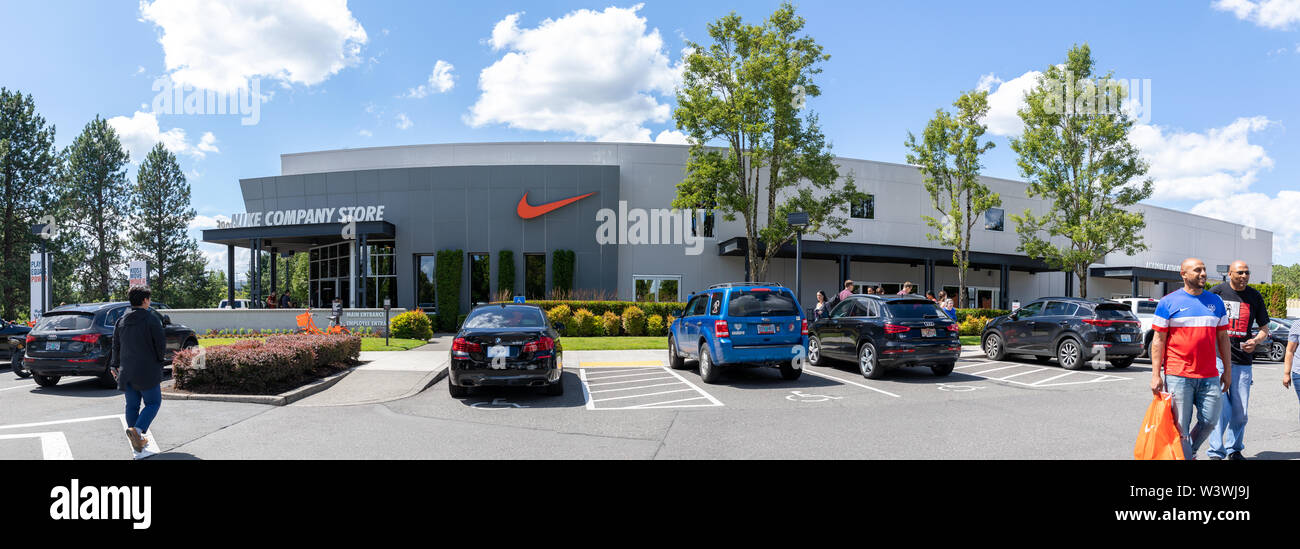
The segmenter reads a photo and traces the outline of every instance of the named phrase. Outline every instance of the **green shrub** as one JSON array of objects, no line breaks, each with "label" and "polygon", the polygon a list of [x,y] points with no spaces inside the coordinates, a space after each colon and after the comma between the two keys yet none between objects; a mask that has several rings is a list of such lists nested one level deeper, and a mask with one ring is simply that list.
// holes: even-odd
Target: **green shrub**
[{"label": "green shrub", "polygon": [[267,337],[265,341],[245,340],[228,345],[182,350],[177,353],[173,362],[175,386],[180,389],[201,392],[222,392],[262,394],[276,393],[303,381],[317,368],[346,366],[355,362],[360,352],[361,340],[358,336],[338,335],[283,335]]},{"label": "green shrub", "polygon": [[403,313],[392,318],[389,325],[390,334],[393,338],[427,340],[433,337],[433,331],[428,316],[417,310]]},{"label": "green shrub", "polygon": [[548,311],[560,305],[567,305],[571,311],[580,308],[585,308],[597,315],[602,315],[606,312],[613,312],[621,317],[627,307],[638,306],[646,315],[657,314],[666,318],[684,308],[685,304],[680,302],[665,302],[661,303],[647,302],[613,301],[547,300],[530,300],[527,302]]},{"label": "green shrub", "polygon": [[623,312],[623,328],[626,333],[631,336],[644,336],[646,329],[646,316],[643,310],[634,305],[626,308]]},{"label": "green shrub", "polygon": [[579,337],[590,337],[596,335],[599,329],[599,321],[596,316],[586,309],[580,309],[572,315],[572,324],[568,328],[568,332],[572,335]]},{"label": "green shrub", "polygon": [[970,316],[959,323],[959,335],[966,336],[977,336],[981,335],[989,320],[988,318],[980,316]]},{"label": "green shrub", "polygon": [[611,311],[607,311],[601,316],[601,321],[603,329],[603,335],[608,336],[618,336],[620,335],[622,319],[619,316]]},{"label": "green shrub", "polygon": [[573,333],[570,329],[572,322],[573,313],[569,306],[565,305],[562,305],[552,308],[546,312],[548,320],[551,324],[561,323],[565,325],[564,329],[560,330],[561,335],[568,335]]},{"label": "green shrub", "polygon": [[509,250],[501,250],[498,255],[498,275],[497,288],[498,292],[506,291],[513,296],[515,291],[516,278],[515,273],[515,264],[513,251]]},{"label": "green shrub", "polygon": [[646,325],[647,335],[654,336],[662,336],[666,335],[666,327],[664,318],[659,315],[651,315],[647,318]]},{"label": "green shrub", "polygon": [[459,328],[464,325],[465,321],[469,314],[461,314],[458,315],[455,327],[450,331],[459,331]]},{"label": "green shrub", "polygon": [[572,290],[575,270],[576,256],[574,252],[570,250],[554,250],[552,260],[552,289],[566,292]]},{"label": "green shrub", "polygon": [[997,309],[959,309],[956,310],[956,321],[961,322],[972,316],[977,317],[982,317],[989,319],[1010,314],[1010,311]]},{"label": "green shrub", "polygon": [[439,326],[439,330],[445,332],[454,332],[458,330],[459,323],[452,323],[460,318],[461,283],[463,274],[463,250],[439,250],[436,259],[436,298]]}]

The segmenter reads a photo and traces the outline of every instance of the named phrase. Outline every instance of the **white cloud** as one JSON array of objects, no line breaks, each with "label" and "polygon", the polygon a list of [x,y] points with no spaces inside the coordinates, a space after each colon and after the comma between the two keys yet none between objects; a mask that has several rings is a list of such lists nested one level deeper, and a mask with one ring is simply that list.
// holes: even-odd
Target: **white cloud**
[{"label": "white cloud", "polygon": [[1288,29],[1294,24],[1300,21],[1300,0],[1217,0],[1212,4],[1216,10],[1232,12],[1238,19],[1251,21],[1259,26],[1271,29]]},{"label": "white cloud", "polygon": [[1042,73],[1038,71],[1029,71],[1009,81],[1004,81],[991,74],[981,76],[976,89],[990,92],[988,97],[989,109],[984,121],[988,128],[988,132],[994,135],[1018,137],[1024,131],[1023,123],[1018,114],[1018,110],[1024,107],[1024,95],[1036,87]]},{"label": "white cloud", "polygon": [[409,89],[406,97],[411,98],[423,98],[432,93],[444,93],[452,89],[455,83],[454,81],[455,77],[452,73],[454,69],[453,65],[443,60],[437,60],[434,68],[428,79],[428,84]]},{"label": "white cloud", "polygon": [[197,215],[190,223],[188,228],[192,230],[197,229],[214,229],[218,227],[218,222],[226,222],[230,221],[230,217],[223,215],[209,216],[201,215]]},{"label": "white cloud", "polygon": [[690,145],[690,137],[681,132],[673,130],[663,130],[654,140],[655,143],[665,144]]},{"label": "white cloud", "polygon": [[188,141],[185,129],[174,128],[161,132],[156,116],[151,112],[136,111],[132,117],[118,116],[110,118],[108,122],[118,134],[119,139],[129,152],[133,163],[140,164],[152,148],[160,142],[176,155],[186,155],[196,159],[204,159],[207,153],[220,153],[219,149],[216,145],[216,139],[212,132],[205,132],[196,145]]},{"label": "white cloud", "polygon": [[140,2],[141,20],[151,22],[161,29],[159,40],[165,55],[165,67],[175,82],[206,89],[231,90],[245,87],[250,77],[269,77],[288,83],[315,85],[358,61],[361,47],[367,42],[366,32],[347,7],[346,0],[283,0],[272,2],[257,0],[157,0]]},{"label": "white cloud", "polygon": [[368,138],[373,136],[373,133],[368,130],[363,129],[358,132],[360,136]]},{"label": "white cloud", "polygon": [[1262,146],[1248,142],[1250,133],[1262,131],[1273,123],[1264,116],[1239,118],[1223,128],[1212,128],[1204,133],[1168,131],[1158,126],[1137,124],[1130,133],[1129,140],[1150,164],[1148,175],[1155,180],[1154,199],[1201,199],[1222,197],[1246,191],[1257,178],[1259,172],[1273,167],[1273,161]]},{"label": "white cloud", "polygon": [[1300,253],[1300,217],[1294,214],[1300,210],[1300,191],[1282,190],[1275,198],[1261,193],[1243,193],[1204,201],[1192,208],[1191,213],[1219,219],[1273,232],[1273,249],[1275,255]]},{"label": "white cloud", "polygon": [[414,124],[407,116],[405,113],[399,113],[396,117],[398,121],[396,125],[397,129],[405,130],[413,126]]},{"label": "white cloud", "polygon": [[583,9],[571,12],[558,19],[547,19],[534,28],[519,28],[519,13],[508,15],[494,26],[489,43],[494,50],[507,50],[500,59],[479,73],[480,96],[464,119],[473,128],[499,123],[526,130],[566,132],[597,140],[651,142],[651,131],[644,126],[648,122],[666,123],[672,113],[669,105],[660,102],[657,96],[671,96],[681,79],[682,64],[672,65],[664,49],[664,43],[657,29],[647,29],[646,19],[638,15],[641,4],[626,9],[610,7],[601,12]]}]

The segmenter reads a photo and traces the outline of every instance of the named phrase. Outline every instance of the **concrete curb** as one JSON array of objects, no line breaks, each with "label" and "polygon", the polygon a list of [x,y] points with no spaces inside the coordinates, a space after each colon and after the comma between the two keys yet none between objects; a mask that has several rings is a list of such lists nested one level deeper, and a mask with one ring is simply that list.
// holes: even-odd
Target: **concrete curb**
[{"label": "concrete curb", "polygon": [[333,407],[354,406],[380,404],[400,400],[414,396],[422,392],[443,379],[447,376],[449,366],[445,366],[436,372],[430,372],[415,385],[415,388],[401,395],[395,397],[363,401],[335,404],[322,404],[318,405],[308,404],[301,405],[301,407]]},{"label": "concrete curb", "polygon": [[188,394],[172,393],[165,391],[161,394],[164,400],[196,400],[243,403],[260,404],[278,406],[284,406],[321,392],[333,386],[357,368],[353,367],[344,371],[313,382],[293,390],[277,395],[236,395],[214,394]]}]

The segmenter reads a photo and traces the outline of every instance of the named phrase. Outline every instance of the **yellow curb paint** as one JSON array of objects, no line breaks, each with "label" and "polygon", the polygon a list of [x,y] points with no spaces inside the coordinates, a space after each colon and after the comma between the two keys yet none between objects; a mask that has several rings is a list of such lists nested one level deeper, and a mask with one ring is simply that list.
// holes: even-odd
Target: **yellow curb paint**
[{"label": "yellow curb paint", "polygon": [[663,365],[662,361],[650,360],[652,361],[584,361],[580,363],[580,367],[584,368],[595,367],[657,367]]}]

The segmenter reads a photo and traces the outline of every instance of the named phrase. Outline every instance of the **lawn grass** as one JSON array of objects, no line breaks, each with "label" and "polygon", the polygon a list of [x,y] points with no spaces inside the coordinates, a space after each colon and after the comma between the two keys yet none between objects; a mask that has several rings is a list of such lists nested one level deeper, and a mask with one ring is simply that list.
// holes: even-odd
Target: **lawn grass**
[{"label": "lawn grass", "polygon": [[651,336],[643,337],[621,336],[619,337],[561,337],[561,343],[565,351],[574,350],[578,351],[595,350],[630,350],[653,349],[667,349],[667,336]]},{"label": "lawn grass", "polygon": [[[368,337],[360,339],[362,343],[361,351],[404,351],[425,345],[426,341],[411,339],[388,339],[389,345],[385,347],[383,338],[373,338]],[[207,347],[232,344],[238,341],[254,339],[261,340],[265,338],[203,338],[199,340],[200,347]]]},{"label": "lawn grass", "polygon": [[972,345],[976,346],[980,345],[980,336],[972,335],[968,336],[960,336],[960,340],[962,345]]}]

